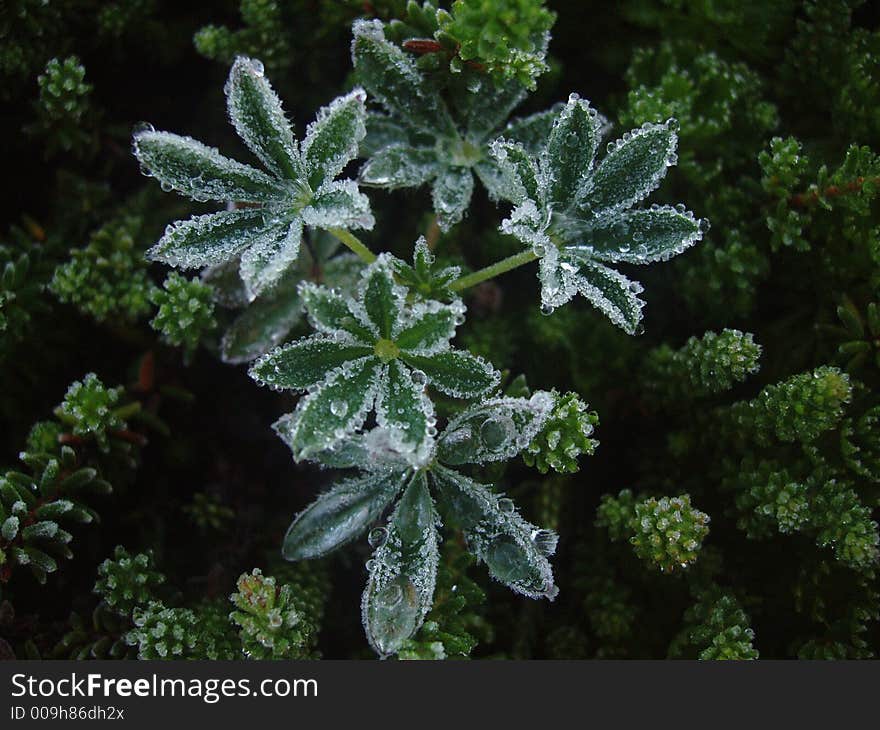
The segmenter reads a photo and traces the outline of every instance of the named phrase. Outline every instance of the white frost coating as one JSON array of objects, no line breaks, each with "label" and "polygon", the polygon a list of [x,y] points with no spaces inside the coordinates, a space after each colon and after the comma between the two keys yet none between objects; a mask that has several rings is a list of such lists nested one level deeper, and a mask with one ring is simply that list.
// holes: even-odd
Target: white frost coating
[{"label": "white frost coating", "polygon": [[299,217],[291,221],[277,220],[270,222],[264,232],[253,239],[249,247],[241,256],[240,274],[251,300],[277,283],[288,269],[297,261],[302,235],[303,222]]},{"label": "white frost coating", "polygon": [[528,399],[503,397],[490,399],[474,405],[452,418],[438,441],[438,459],[445,464],[483,463],[510,459],[525,449],[540,431],[553,409],[554,401],[552,394],[543,391],[538,391]]},{"label": "white frost coating", "polygon": [[176,222],[167,226],[164,234],[157,244],[147,251],[148,258],[181,268],[188,269],[211,265],[234,257],[252,243],[262,232],[262,213],[257,209],[242,209],[195,216],[187,220]]},{"label": "white frost coating", "polygon": [[[430,372],[423,373],[429,383],[438,390],[454,398],[463,399],[476,397],[494,389],[500,381],[500,372],[495,369],[493,365],[481,357],[465,351],[450,349],[436,354],[426,360],[424,366],[431,364]],[[456,373],[450,371],[457,369]]]},{"label": "white frost coating", "polygon": [[414,303],[404,314],[398,335],[398,343],[402,351],[422,356],[429,356],[449,349],[451,340],[455,335],[457,326],[463,323],[466,307],[460,299],[456,299],[447,305],[434,300],[430,300]]},{"label": "white frost coating", "polygon": [[387,252],[379,255],[375,261],[365,268],[358,283],[356,297],[350,301],[351,312],[363,326],[369,329],[377,338],[380,336],[378,323],[372,320],[364,303],[373,277],[383,277],[389,285],[392,299],[388,304],[392,318],[391,336],[393,340],[400,331],[401,323],[401,313],[404,309],[408,289],[394,281],[394,257]]},{"label": "white frost coating", "polygon": [[493,577],[516,592],[531,598],[546,598],[552,601],[558,594],[548,556],[554,552],[558,538],[554,532],[541,529],[523,519],[515,509],[510,509],[509,501],[492,492],[489,488],[457,472],[442,466],[437,466],[430,473],[433,482],[447,498],[446,502],[451,506],[464,526],[469,551],[485,563]]},{"label": "white frost coating", "polygon": [[510,201],[518,206],[530,199],[536,206],[541,197],[542,186],[541,174],[534,160],[528,153],[521,143],[500,138],[493,141],[490,145],[490,153],[496,162],[501,172],[501,179],[497,182],[495,190],[499,197]]},{"label": "white frost coating", "polygon": [[298,293],[303,302],[308,320],[312,327],[322,333],[340,336],[345,334],[362,343],[372,345],[373,342],[353,334],[344,328],[344,321],[347,316],[355,320],[352,308],[354,303],[352,299],[333,289],[310,282],[303,281],[298,287]]},{"label": "white frost coating", "polygon": [[[225,88],[229,117],[238,134],[248,147],[270,171],[280,177],[290,177],[290,171],[300,172],[301,168],[298,146],[280,100],[265,77],[262,64],[258,61],[242,56],[235,59]],[[250,88],[257,95],[257,100],[249,99],[247,93]],[[256,101],[257,109],[252,105],[248,101]]]},{"label": "white frost coating", "polygon": [[310,178],[317,176],[321,181],[331,180],[339,174],[348,163],[357,156],[359,143],[363,140],[366,134],[366,110],[365,106],[366,94],[364,90],[358,87],[347,94],[334,99],[330,105],[321,108],[318,112],[315,120],[308,125],[302,147],[302,157]]},{"label": "white frost coating", "polygon": [[369,198],[358,190],[357,183],[351,180],[329,181],[321,186],[308,206],[302,210],[302,220],[307,225],[327,229],[336,227],[340,228],[361,229],[371,230],[376,222],[371,212]]},{"label": "white frost coating", "polygon": [[574,276],[579,292],[608,317],[611,321],[629,334],[636,334],[642,317],[641,311],[646,303],[636,296],[644,290],[639,282],[633,281],[616,271],[597,263],[582,263],[578,273]]},{"label": "white frost coating", "polygon": [[463,167],[448,167],[437,174],[432,187],[432,201],[440,229],[445,232],[461,220],[471,200],[474,184],[473,174],[469,168]]}]

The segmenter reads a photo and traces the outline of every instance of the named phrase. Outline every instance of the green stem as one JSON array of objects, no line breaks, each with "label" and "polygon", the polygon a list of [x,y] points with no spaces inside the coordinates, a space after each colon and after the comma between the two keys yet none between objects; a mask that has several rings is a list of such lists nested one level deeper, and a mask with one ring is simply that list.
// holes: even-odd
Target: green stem
[{"label": "green stem", "polygon": [[332,228],[326,230],[352,251],[363,261],[368,264],[373,263],[376,259],[376,255],[354,235],[347,230],[339,228]]},{"label": "green stem", "polygon": [[454,291],[459,291],[496,277],[497,276],[536,260],[538,257],[533,251],[528,250],[501,260],[491,265],[460,278],[451,284],[450,288]]}]

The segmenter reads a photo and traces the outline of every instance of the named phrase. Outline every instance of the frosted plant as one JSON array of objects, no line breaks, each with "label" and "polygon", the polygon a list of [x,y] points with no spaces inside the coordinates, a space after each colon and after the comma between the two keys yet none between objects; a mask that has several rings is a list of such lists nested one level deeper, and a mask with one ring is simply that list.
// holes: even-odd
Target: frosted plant
[{"label": "frosted plant", "polygon": [[371,229],[374,223],[368,200],[352,180],[334,180],[348,162],[357,155],[358,144],[365,134],[365,93],[358,88],[321,109],[301,144],[295,138],[280,101],[264,75],[261,62],[240,56],[233,64],[225,89],[230,119],[240,137],[266,168],[265,172],[223,156],[218,151],[191,138],[145,128],[134,134],[134,152],[146,174],[157,178],[165,190],[174,190],[195,200],[226,202],[231,209],[194,217],[170,225],[158,243],[149,251],[149,257],[180,268],[196,268],[218,264],[240,255],[239,272],[250,300],[275,286],[298,258],[304,226],[328,229]]},{"label": "frosted plant", "polygon": [[539,259],[542,311],[548,314],[580,292],[617,325],[630,334],[638,332],[644,303],[637,295],[643,291],[642,286],[605,264],[610,263],[646,264],[670,259],[701,239],[707,224],[679,205],[632,208],[658,186],[668,167],[676,162],[677,124],[671,119],[664,124],[647,123],[608,145],[608,152],[598,164],[595,160],[601,134],[599,115],[574,93],[557,115],[541,150],[535,155],[518,142],[502,139],[494,141],[491,151],[505,175],[499,194],[516,205],[509,217],[501,223],[501,231],[519,237]]},{"label": "frosted plant", "polygon": [[451,348],[450,343],[457,326],[464,321],[465,306],[458,298],[447,304],[431,300],[408,304],[407,289],[394,280],[395,258],[383,253],[362,272],[355,298],[319,285],[302,282],[298,293],[316,334],[281,347],[256,360],[250,371],[252,378],[273,388],[308,391],[293,413],[280,419],[274,427],[291,448],[297,460],[330,447],[364,425],[367,415],[375,408],[378,423],[389,431],[397,448],[407,452],[412,460],[420,460],[430,448],[436,431],[433,403],[425,394],[426,384],[454,398],[475,398],[497,385],[500,376],[489,363],[469,353]]},{"label": "frosted plant", "polygon": [[212,287],[216,301],[221,307],[243,309],[228,327],[221,341],[220,353],[223,360],[229,363],[242,363],[251,361],[282,343],[303,318],[302,303],[297,292],[300,281],[320,282],[329,287],[347,291],[353,289],[363,266],[357,257],[351,254],[336,255],[341,243],[325,231],[313,230],[304,234],[304,245],[297,260],[288,270],[274,288],[249,303],[243,282],[238,275],[239,258],[205,270],[202,279]]},{"label": "frosted plant", "polygon": [[519,82],[509,80],[497,86],[490,81],[478,81],[470,88],[454,89],[451,94],[451,106],[445,102],[436,86],[422,74],[412,57],[386,39],[382,21],[357,21],[353,27],[352,57],[359,79],[371,96],[385,108],[387,115],[371,113],[367,121],[368,135],[360,152],[370,157],[359,173],[362,184],[390,189],[420,186],[430,182],[434,208],[440,229],[447,230],[460,221],[471,201],[475,173],[493,197],[499,197],[500,170],[489,152],[489,144],[500,132],[527,144],[551,117],[547,112],[505,124],[511,112],[524,98],[525,91]]},{"label": "frosted plant", "polygon": [[553,395],[539,390],[529,398],[494,397],[475,404],[455,416],[419,460],[414,461],[410,452],[402,451],[395,435],[382,427],[349,438],[333,449],[315,453],[312,459],[328,467],[359,469],[358,475],[338,482],[296,517],[284,538],[283,555],[290,560],[318,558],[364,534],[396,500],[387,524],[369,529],[368,540],[375,553],[367,563],[368,581],[362,599],[362,619],[370,643],[380,655],[393,654],[417,631],[432,604],[438,561],[438,506],[446,521],[464,532],[469,551],[485,564],[493,577],[516,592],[529,597],[554,599],[558,592],[548,558],[555,550],[558,535],[527,522],[517,511],[513,501],[459,472],[460,467],[508,460],[523,451],[539,432],[554,407]]}]

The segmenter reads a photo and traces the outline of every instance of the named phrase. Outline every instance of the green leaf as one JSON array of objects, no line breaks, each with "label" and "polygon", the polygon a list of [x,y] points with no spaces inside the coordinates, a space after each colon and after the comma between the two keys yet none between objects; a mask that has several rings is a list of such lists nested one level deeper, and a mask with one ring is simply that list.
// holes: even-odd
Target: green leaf
[{"label": "green leaf", "polygon": [[474,185],[473,175],[469,167],[448,167],[438,173],[432,188],[432,199],[434,209],[440,229],[445,232],[462,219],[465,211],[470,203]]},{"label": "green leaf", "polygon": [[439,556],[436,529],[436,516],[423,472],[418,472],[407,487],[388,524],[387,536],[374,553],[369,564],[370,568],[369,579],[362,598],[362,619],[370,645],[382,656],[393,654],[418,630],[432,604]]},{"label": "green leaf", "polygon": [[359,191],[356,182],[349,180],[340,180],[325,184],[302,212],[303,221],[307,225],[327,229],[333,228],[372,229],[376,221],[371,212],[369,199]]},{"label": "green leaf", "polygon": [[359,180],[366,185],[391,189],[403,187],[416,187],[426,182],[436,175],[439,168],[436,151],[431,148],[416,148],[398,145],[384,148],[373,155],[360,170]]},{"label": "green leaf", "polygon": [[411,321],[396,337],[395,341],[399,349],[425,355],[442,350],[448,349],[450,340],[455,336],[456,327],[463,320],[464,306],[457,300],[449,305],[443,305],[438,302],[430,301],[415,309]]},{"label": "green leaf", "polygon": [[335,333],[340,330],[349,332],[364,344],[369,344],[371,349],[375,338],[368,330],[357,322],[349,308],[349,299],[336,291],[310,282],[302,282],[299,288],[299,293],[310,323],[316,330],[329,334]]},{"label": "green leaf", "polygon": [[477,91],[466,90],[463,104],[465,125],[469,139],[475,142],[482,142],[500,127],[507,119],[511,112],[526,96],[526,90],[517,81],[509,81],[498,85],[485,78]]},{"label": "green leaf", "polygon": [[[603,225],[598,225],[587,230],[584,235],[584,241],[592,251],[589,255],[601,260],[639,264],[667,260],[681,253],[702,238],[701,224],[689,211],[679,210],[670,206],[657,206],[650,209],[628,211]],[[566,247],[567,252],[577,251],[579,247]]]},{"label": "green leaf", "polygon": [[373,112],[368,112],[365,123],[366,135],[359,147],[359,153],[361,157],[370,157],[387,147],[394,145],[408,146],[410,136],[408,130],[398,121],[386,115]]},{"label": "green leaf", "polygon": [[280,287],[273,295],[257,299],[241,314],[236,318],[224,334],[221,344],[221,355],[224,362],[236,364],[252,361],[281,343],[302,317],[300,297],[294,292]]},{"label": "green leaf", "polygon": [[469,551],[486,564],[492,576],[516,592],[529,597],[554,599],[559,592],[554,582],[552,568],[547,557],[555,551],[557,536],[552,531],[540,529],[523,519],[517,512],[509,499],[501,499],[485,486],[441,465],[431,471],[431,476],[440,494],[441,504],[448,512],[452,522],[465,532]]},{"label": "green leaf", "polygon": [[146,252],[148,258],[182,268],[196,268],[223,262],[237,255],[266,231],[262,211],[255,209],[241,209],[196,216],[170,225],[158,243]]},{"label": "green leaf", "polygon": [[572,95],[554,123],[547,142],[546,157],[551,180],[549,199],[565,207],[573,202],[578,191],[589,174],[599,141],[599,126],[595,110],[591,109],[588,103]]},{"label": "green leaf", "polygon": [[395,334],[399,315],[405,304],[406,290],[394,282],[390,256],[382,255],[365,270],[360,287],[360,296],[367,319],[374,326],[379,338],[390,339]]},{"label": "green leaf", "polygon": [[643,199],[658,186],[668,167],[674,163],[677,138],[674,130],[678,127],[672,120],[664,124],[647,123],[611,145],[611,149],[599,165],[579,196],[577,203],[579,212],[588,216],[605,216],[615,211],[628,208]]},{"label": "green leaf", "polygon": [[263,163],[268,169],[277,175],[299,182],[305,182],[305,177],[291,126],[283,110],[279,99],[264,75],[262,63],[257,60],[239,56],[233,64],[225,90],[230,118],[238,134],[248,147]]},{"label": "green leaf", "polygon": [[541,204],[543,198],[537,166],[534,159],[529,155],[520,143],[498,140],[492,144],[491,151],[504,177],[504,183],[500,193],[505,198],[517,205],[528,199]]},{"label": "green leaf", "polygon": [[357,88],[347,94],[336,99],[329,105],[320,109],[314,122],[309,125],[302,146],[302,154],[308,173],[310,186],[315,190],[323,183],[334,179],[350,161],[357,156],[359,144],[366,134],[365,122],[366,116],[365,101],[366,95],[363,89]]},{"label": "green leaf", "polygon": [[154,177],[167,189],[173,189],[197,201],[219,201],[264,202],[283,198],[287,193],[283,185],[256,169],[221,155],[216,148],[209,147],[191,138],[165,132],[142,131],[135,133],[133,138],[134,154],[148,174]]},{"label": "green leaf", "polygon": [[388,374],[387,381],[379,390],[376,401],[377,423],[389,432],[391,442],[395,449],[405,454],[415,464],[421,464],[427,456],[433,443],[431,432],[435,419],[433,405],[424,393],[424,383],[415,381],[410,370],[398,360],[393,360],[388,365]]},{"label": "green leaf", "polygon": [[544,425],[553,408],[554,402],[552,395],[543,391],[537,391],[530,399],[502,397],[481,401],[452,418],[438,441],[438,458],[443,464],[455,465],[469,463],[479,464],[510,459],[528,446]]},{"label": "green leaf", "polygon": [[377,357],[365,357],[360,360],[351,361],[330,372],[318,387],[301,399],[294,413],[281,418],[274,426],[276,431],[292,450],[295,459],[300,460],[331,447],[362,426],[375,398],[378,378],[383,366]]},{"label": "green leaf", "polygon": [[302,219],[296,218],[291,221],[282,218],[274,221],[267,226],[260,235],[255,238],[241,257],[240,274],[250,298],[252,299],[273,287],[296,261],[299,254],[303,224]]},{"label": "green leaf", "polygon": [[638,283],[631,281],[615,270],[591,261],[584,261],[579,264],[579,270],[576,279],[578,291],[589,300],[613,322],[629,334],[636,334],[641,320],[644,303],[637,295],[643,289]]},{"label": "green leaf", "polygon": [[344,363],[366,357],[372,354],[372,348],[344,343],[322,335],[316,335],[287,344],[265,355],[255,362],[248,373],[259,383],[277,388],[304,390],[320,382],[332,371]]},{"label": "green leaf", "polygon": [[435,92],[427,90],[426,83],[412,59],[396,46],[385,39],[381,21],[356,21],[353,27],[354,39],[352,49],[353,61],[359,80],[373,98],[377,100],[396,117],[428,133],[453,134],[455,129],[446,107]]},{"label": "green leaf", "polygon": [[520,142],[530,155],[537,157],[544,150],[554,124],[565,106],[559,103],[547,110],[525,117],[512,120],[503,131],[503,137],[509,140]]},{"label": "green leaf", "polygon": [[454,398],[470,398],[475,397],[498,385],[501,375],[486,361],[470,353],[457,350],[451,350],[428,356],[421,356],[410,353],[401,353],[402,359],[412,367],[423,372],[432,386]]},{"label": "green leaf", "polygon": [[321,557],[358,537],[378,518],[400,491],[407,476],[405,472],[378,472],[340,482],[319,497],[296,517],[288,529],[283,542],[282,553],[286,560],[300,560]]}]

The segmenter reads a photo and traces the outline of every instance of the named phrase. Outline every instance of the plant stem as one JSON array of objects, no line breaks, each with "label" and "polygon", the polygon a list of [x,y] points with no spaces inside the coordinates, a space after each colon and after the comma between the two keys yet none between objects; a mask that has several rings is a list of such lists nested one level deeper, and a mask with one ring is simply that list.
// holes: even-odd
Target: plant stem
[{"label": "plant stem", "polygon": [[511,270],[536,260],[538,257],[533,251],[527,250],[501,260],[491,265],[460,278],[451,284],[450,288],[454,291],[459,291],[496,277]]},{"label": "plant stem", "polygon": [[376,255],[364,244],[355,236],[347,230],[339,228],[332,228],[327,231],[336,238],[358,256],[363,261],[368,264],[373,263],[376,259]]}]

